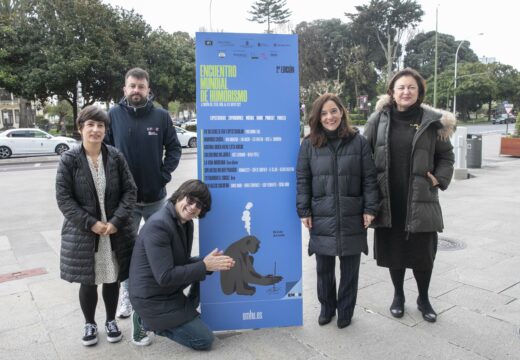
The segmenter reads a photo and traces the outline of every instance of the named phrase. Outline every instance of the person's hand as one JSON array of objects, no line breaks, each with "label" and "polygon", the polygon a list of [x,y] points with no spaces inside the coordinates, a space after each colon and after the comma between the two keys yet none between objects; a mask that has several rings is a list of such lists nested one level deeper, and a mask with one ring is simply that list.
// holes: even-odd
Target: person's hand
[{"label": "person's hand", "polygon": [[230,257],[222,254],[224,252],[217,250],[219,249],[215,249],[203,259],[207,271],[217,271],[228,270],[232,268],[235,264],[234,259]]},{"label": "person's hand", "polygon": [[432,184],[432,186],[436,187],[437,185],[438,187],[439,183],[435,176],[433,175],[429,172],[427,172],[427,176],[428,176]]},{"label": "person's hand", "polygon": [[117,227],[110,223],[107,223],[106,225],[106,229],[103,235],[110,235],[116,233],[118,231]]},{"label": "person's hand", "polygon": [[106,231],[107,225],[104,223],[100,221],[98,221],[91,227],[91,231],[99,235],[104,235],[105,231]]},{"label": "person's hand", "polygon": [[370,214],[363,214],[364,227],[366,228],[370,227],[369,226],[372,222],[374,219],[376,217]]},{"label": "person's hand", "polygon": [[301,221],[304,226],[308,229],[311,229],[312,227],[312,218],[310,217],[304,217],[306,218],[301,218]]}]

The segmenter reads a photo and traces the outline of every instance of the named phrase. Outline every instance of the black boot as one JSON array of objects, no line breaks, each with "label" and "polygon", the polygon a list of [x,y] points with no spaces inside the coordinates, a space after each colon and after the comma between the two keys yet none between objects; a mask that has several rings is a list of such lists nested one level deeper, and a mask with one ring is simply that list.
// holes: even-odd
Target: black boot
[{"label": "black boot", "polygon": [[334,313],[333,315],[321,315],[321,313],[318,319],[318,322],[320,326],[326,325],[326,324],[330,323],[333,317],[334,317]]},{"label": "black boot", "polygon": [[436,321],[437,315],[435,311],[433,309],[429,301],[430,300],[423,300],[419,297],[418,296],[417,301],[418,309],[422,314],[423,319],[428,322],[432,322],[432,323]]}]

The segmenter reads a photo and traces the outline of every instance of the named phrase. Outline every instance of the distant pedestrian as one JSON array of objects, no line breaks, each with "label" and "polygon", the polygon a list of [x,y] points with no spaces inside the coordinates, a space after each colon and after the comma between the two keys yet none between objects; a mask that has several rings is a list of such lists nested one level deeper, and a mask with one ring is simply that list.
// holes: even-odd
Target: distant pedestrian
[{"label": "distant pedestrian", "polygon": [[80,305],[85,319],[84,335],[81,342],[86,346],[93,345],[98,341],[95,314],[98,297],[97,285],[102,284],[102,293],[106,311],[105,329],[108,341],[112,343],[120,341],[122,336],[115,319],[119,290],[119,282],[128,278],[129,264],[136,234],[131,217],[131,211],[136,199],[137,190],[124,157],[116,148],[102,144],[109,118],[105,111],[95,106],[87,106],[78,114],[77,126],[82,138],[82,144],[62,154],[56,177],[56,197],[59,208],[64,216],[61,240],[60,267],[61,278],[70,282],[80,283],[79,296]]},{"label": "distant pedestrian", "polygon": [[[214,340],[213,333],[201,319],[197,309],[200,299],[200,284],[210,272],[228,270],[234,266],[234,260],[216,249],[203,258],[191,256],[193,241],[193,218],[203,218],[211,207],[211,195],[206,185],[198,180],[188,180],[171,196],[166,205],[152,216],[142,228],[134,248],[130,267],[129,290],[132,303],[140,318],[133,317],[133,321],[138,321],[137,328],[143,327],[148,330],[153,330],[157,335],[166,337],[183,345],[198,350],[209,350]],[[187,296],[183,291],[189,287]]]},{"label": "distant pedestrian", "polygon": [[[181,146],[179,142],[169,114],[166,110],[155,108],[150,95],[150,81],[148,73],[140,68],[133,68],[128,71],[125,76],[124,96],[118,106],[114,107],[109,111],[110,125],[106,141],[120,150],[126,158],[138,189],[136,205],[133,210],[134,227],[138,230],[141,219],[145,221],[166,203],[166,186],[171,180],[171,173],[177,168],[181,155]],[[122,282],[118,317],[123,318],[129,317],[132,313],[132,307],[128,297],[127,282]],[[140,337],[145,333],[138,330],[133,338],[133,343],[137,345],[149,345],[152,339],[145,337]]]},{"label": "distant pedestrian", "polygon": [[[347,120],[347,110],[335,94],[324,94],[314,102],[310,115],[310,135],[304,138],[300,148],[297,166],[297,212],[303,224],[310,232],[309,255],[315,254],[316,260],[318,298],[321,305],[318,321],[319,325],[326,325],[338,313],[337,326],[342,329],[350,324],[356,303],[361,252],[368,254],[367,235],[367,228],[376,214],[378,203],[376,176],[371,150],[365,138],[359,134],[358,130],[350,126]],[[337,293],[335,274],[335,256],[339,257],[341,273],[339,288]]]},{"label": "distant pedestrian", "polygon": [[412,268],[418,287],[417,305],[425,321],[436,322],[437,315],[430,303],[428,293],[438,242],[437,233],[442,231],[444,227],[438,193],[439,189],[446,190],[452,178],[454,159],[453,148],[449,138],[454,132],[456,120],[451,113],[435,109],[422,104],[426,91],[426,85],[422,76],[415,70],[407,68],[397,73],[390,82],[387,89],[387,95],[381,97],[376,106],[376,112],[371,115],[365,127],[364,133],[373,149],[378,176],[379,191],[381,198],[381,207],[372,225],[375,229],[374,253],[378,266],[388,267],[394,287],[394,296],[390,309],[392,315],[399,318],[404,315],[405,296],[403,286],[406,268]]}]

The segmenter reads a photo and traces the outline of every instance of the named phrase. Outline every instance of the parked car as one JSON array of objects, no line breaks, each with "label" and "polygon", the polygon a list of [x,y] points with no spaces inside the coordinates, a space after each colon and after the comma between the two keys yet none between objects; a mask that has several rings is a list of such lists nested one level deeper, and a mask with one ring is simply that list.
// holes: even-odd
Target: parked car
[{"label": "parked car", "polygon": [[192,119],[190,120],[189,120],[183,123],[182,126],[184,128],[188,127],[186,126],[195,125],[196,127],[197,123],[197,119]]},{"label": "parked car", "polygon": [[515,117],[508,114],[500,114],[492,119],[492,124],[497,124],[514,123],[516,122],[516,118]]},{"label": "parked car", "polygon": [[197,133],[195,132],[188,131],[179,127],[175,126],[175,129],[181,146],[186,147],[194,148],[197,147]]},{"label": "parked car", "polygon": [[77,140],[68,137],[58,136],[54,136],[39,129],[31,128],[19,128],[17,129],[11,129],[0,133],[0,159],[8,158],[12,155],[31,154],[38,154],[55,153],[59,155],[77,143]]}]

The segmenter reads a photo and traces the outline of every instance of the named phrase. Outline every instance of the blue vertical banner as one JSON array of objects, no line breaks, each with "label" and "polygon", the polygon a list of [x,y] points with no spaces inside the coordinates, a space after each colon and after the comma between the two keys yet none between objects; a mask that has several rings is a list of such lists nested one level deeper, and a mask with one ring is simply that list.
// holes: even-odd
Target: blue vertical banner
[{"label": "blue vertical banner", "polygon": [[196,68],[198,152],[198,177],[209,186],[212,196],[212,209],[199,223],[200,254],[204,256],[216,248],[235,259],[236,265],[232,270],[209,275],[201,285],[201,316],[212,330],[224,330],[302,325],[302,286],[301,225],[295,210],[296,186],[295,170],[299,145],[299,117],[298,40],[296,35],[211,33],[196,33]]}]

